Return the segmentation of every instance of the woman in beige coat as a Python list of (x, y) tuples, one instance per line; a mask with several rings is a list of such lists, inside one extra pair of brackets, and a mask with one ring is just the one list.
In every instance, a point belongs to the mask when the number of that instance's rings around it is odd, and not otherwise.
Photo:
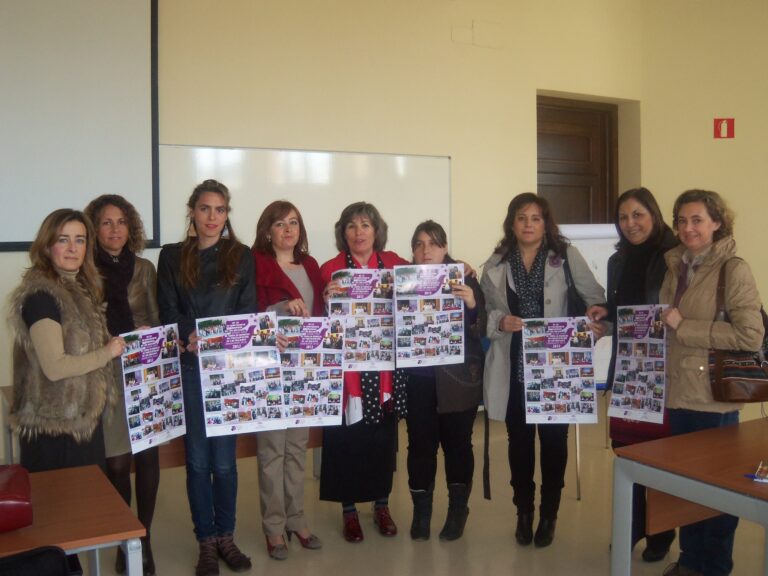
[[(674, 225), (682, 244), (666, 253), (667, 271), (660, 293), (660, 302), (671, 305), (661, 316), (668, 328), (668, 403), (671, 431), (675, 435), (737, 423), (741, 404), (724, 403), (713, 401), (708, 366), (709, 349), (756, 351), (760, 347), (764, 334), (760, 310), (760, 298), (749, 265), (736, 256), (732, 215), (718, 193), (700, 190), (689, 190), (677, 198), (673, 211)], [(680, 559), (665, 571), (664, 575), (729, 575), (733, 567), (732, 554), (734, 535), (738, 519), (727, 514), (680, 528)], [(715, 320), (718, 277), (722, 266), (726, 266), (725, 306), (729, 318)]]

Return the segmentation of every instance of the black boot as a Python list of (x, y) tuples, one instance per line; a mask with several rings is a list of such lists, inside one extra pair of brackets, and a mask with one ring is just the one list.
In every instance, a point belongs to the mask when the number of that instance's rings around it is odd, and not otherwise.
[(533, 512), (526, 512), (518, 511), (517, 520), (517, 526), (515, 534), (516, 541), (521, 545), (524, 546), (530, 545), (533, 540)]
[(642, 554), (643, 561), (648, 562), (657, 562), (663, 559), (669, 552), (671, 545), (675, 538), (676, 534), (675, 529), (668, 531), (646, 536), (647, 546)]
[(149, 533), (143, 538), (141, 538), (142, 548), (142, 563), (144, 576), (155, 576), (155, 571), (156, 571), (150, 540)]
[(541, 517), (534, 538), (534, 543), (536, 547), (546, 547), (550, 545), (554, 538), (556, 523), (556, 518), (551, 518)]
[(448, 485), (449, 497), (449, 505), (447, 517), (444, 525), (439, 535), (440, 539), (449, 541), (458, 539), (462, 536), (469, 511), (467, 504), (471, 489), (471, 485), (454, 483)]
[(411, 539), (419, 541), (425, 541), (429, 539), (430, 535), (430, 526), (432, 513), (433, 499), (433, 492), (430, 488), (429, 490), (411, 490), (411, 495), (413, 503), (413, 518), (410, 531)]

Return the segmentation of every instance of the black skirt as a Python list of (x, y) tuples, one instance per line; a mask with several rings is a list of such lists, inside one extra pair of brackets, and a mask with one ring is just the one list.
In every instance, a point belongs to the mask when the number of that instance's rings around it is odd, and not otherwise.
[(325, 427), (323, 431), (323, 443), (320, 488), (320, 500), (343, 502), (367, 502), (386, 497), (391, 493), (397, 445), (397, 420), (394, 414), (384, 413), (379, 424), (365, 424), (362, 420), (350, 426), (345, 425)]
[(102, 423), (100, 419), (90, 439), (80, 442), (76, 441), (73, 436), (65, 434), (56, 435), (42, 434), (37, 434), (33, 440), (22, 436), (19, 440), (20, 456), (20, 463), (30, 472), (36, 472), (96, 464), (105, 470), (105, 450)]

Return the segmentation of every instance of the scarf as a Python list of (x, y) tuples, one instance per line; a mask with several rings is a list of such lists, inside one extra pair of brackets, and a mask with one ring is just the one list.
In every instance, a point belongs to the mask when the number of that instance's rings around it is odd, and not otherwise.
[(128, 298), (128, 286), (133, 277), (135, 265), (135, 254), (126, 248), (123, 249), (119, 256), (112, 256), (97, 244), (96, 255), (96, 264), (103, 278), (105, 298), (107, 305), (106, 313), (107, 327), (110, 334), (115, 335), (135, 330), (133, 317)]
[[(509, 255), (509, 262), (515, 286), (515, 291), (519, 300), (519, 317), (524, 318), (543, 318), (543, 299), (545, 266), (548, 249), (543, 242), (535, 257), (530, 271), (526, 270), (518, 247), (516, 245)], [(522, 379), (524, 373), (522, 348), (521, 344), (516, 360), (518, 377)]]

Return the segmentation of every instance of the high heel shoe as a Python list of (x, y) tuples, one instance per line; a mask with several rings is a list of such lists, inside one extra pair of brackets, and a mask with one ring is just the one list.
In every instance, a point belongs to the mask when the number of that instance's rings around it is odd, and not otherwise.
[(279, 560), (286, 560), (288, 557), (288, 549), (284, 541), (280, 543), (275, 545), (271, 544), (269, 540), (269, 536), (265, 536), (268, 554), (272, 559)]
[(287, 538), (290, 543), (293, 534), (295, 534), (300, 543), (303, 548), (313, 550), (317, 550), (323, 548), (323, 543), (316, 535), (312, 534), (305, 538), (300, 535), (297, 531), (287, 530)]

